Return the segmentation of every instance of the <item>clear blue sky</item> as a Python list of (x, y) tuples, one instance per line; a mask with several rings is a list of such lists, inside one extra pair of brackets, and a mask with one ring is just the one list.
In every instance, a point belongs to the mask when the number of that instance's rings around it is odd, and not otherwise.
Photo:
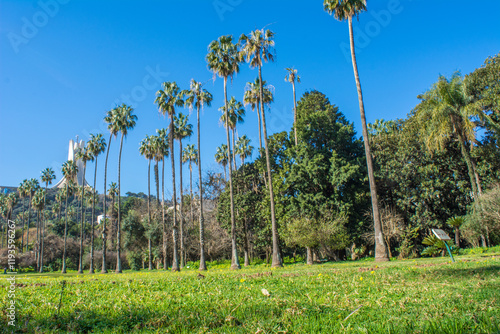
[[(41, 169), (53, 167), (59, 180), (61, 176), (60, 167), (67, 157), (68, 141), (77, 136), (86, 140), (89, 134), (101, 132), (109, 137), (102, 118), (118, 102), (129, 102), (134, 108), (139, 121), (125, 140), (122, 161), (122, 192), (147, 192), (147, 161), (138, 154), (139, 142), (148, 134), (154, 134), (156, 129), (168, 126), (168, 120), (159, 115), (153, 100), (162, 81), (175, 81), (183, 88), (187, 88), (191, 78), (207, 83), (206, 87), (214, 96), (213, 107), (205, 109), (202, 118), (202, 169), (219, 169), (214, 160), (215, 148), (225, 141), (225, 131), (219, 124), (219, 108), (223, 103), (223, 83), (220, 78), (213, 81), (205, 62), (208, 43), (224, 34), (239, 35), (266, 26), (276, 33), (276, 62), (263, 66), (264, 79), (275, 88), (275, 101), (268, 116), (268, 134), (291, 129), (292, 123), (292, 88), (284, 80), (286, 67), (296, 67), (303, 81), (297, 86), (299, 98), (307, 90), (316, 89), (326, 94), (355, 125), (359, 133), (360, 116), (351, 63), (347, 53), (348, 27), (346, 22), (339, 22), (322, 10), (322, 1), (235, 0), (165, 1), (0, 0), (0, 186), (16, 186), (25, 178), (39, 178)], [(428, 89), (440, 74), (448, 76), (459, 69), (465, 75), (480, 66), (486, 58), (500, 52), (500, 2), (496, 0), (475, 2), (459, 0), (406, 0), (372, 1), (354, 24), (358, 51), (357, 55), (368, 120), (404, 118), (417, 102), (416, 96)], [(255, 79), (257, 72), (244, 64), (227, 92), (241, 101), (246, 83)], [(238, 128), (239, 135), (247, 134), (253, 141), (253, 146), (258, 147), (257, 116), (248, 109), (245, 123)], [(107, 180), (116, 182), (118, 141), (112, 141)], [(103, 154), (99, 165), (98, 191), (102, 192)], [(93, 168), (91, 164), (86, 179), (93, 180)], [(184, 185), (188, 184), (188, 167), (184, 171)], [(166, 184), (170, 195), (172, 186), (167, 178)], [(190, 121), (195, 124), (195, 112)]]

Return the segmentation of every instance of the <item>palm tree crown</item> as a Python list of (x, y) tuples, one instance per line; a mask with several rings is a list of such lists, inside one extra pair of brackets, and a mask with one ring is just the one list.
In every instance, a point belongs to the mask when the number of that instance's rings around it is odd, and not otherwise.
[(197, 164), (198, 158), (198, 152), (194, 145), (195, 144), (190, 144), (186, 146), (183, 152), (183, 160), (182, 158), (183, 163), (192, 163)]
[[(234, 96), (232, 96), (228, 103), (227, 123), (230, 129), (235, 129), (238, 122), (239, 124), (244, 122), (243, 116), (245, 116), (245, 110), (242, 103), (236, 100)], [(225, 106), (223, 106), (218, 110), (222, 110), (222, 114), (219, 120), (225, 124), (226, 124), (226, 119)]]
[(174, 116), (174, 138), (178, 140), (182, 140), (191, 136), (193, 132), (193, 125), (188, 123), (188, 116), (185, 115), (181, 113), (180, 112), (178, 116)]
[(243, 135), (243, 136), (239, 138), (236, 144), (236, 152), (240, 157), (242, 161), (243, 164), (245, 159), (246, 158), (250, 156), (251, 156), (253, 151), (254, 147), (250, 145), (250, 139), (245, 135)]
[(242, 34), (239, 39), (241, 47), (240, 56), (248, 62), (252, 68), (263, 66), (263, 62), (274, 61), (275, 56), (274, 47), (274, 33), (271, 31), (262, 29), (253, 31), (248, 35)]
[(232, 78), (234, 74), (239, 73), (239, 64), (241, 60), (237, 45), (233, 43), (233, 37), (230, 35), (226, 35), (220, 37), (209, 44), (208, 50), (209, 52), (206, 57), (206, 60), (208, 64), (208, 69), (213, 72), (215, 78), (216, 75), (222, 78)]
[(366, 11), (366, 0), (324, 0), (324, 10), (330, 14), (334, 16), (334, 18), (340, 21), (343, 21), (357, 15), (361, 12)]

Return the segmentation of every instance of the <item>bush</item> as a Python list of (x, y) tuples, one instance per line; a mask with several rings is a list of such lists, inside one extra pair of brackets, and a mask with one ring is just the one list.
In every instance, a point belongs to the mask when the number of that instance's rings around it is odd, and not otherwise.
[(127, 252), (126, 257), (130, 269), (137, 271), (141, 269), (142, 267), (142, 253), (138, 252)]

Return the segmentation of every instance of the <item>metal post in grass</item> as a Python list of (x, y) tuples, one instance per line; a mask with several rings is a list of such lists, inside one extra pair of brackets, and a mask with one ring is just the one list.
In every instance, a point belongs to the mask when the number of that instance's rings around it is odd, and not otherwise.
[(443, 241), (446, 247), (452, 261), (452, 262), (456, 262), (455, 261), (452, 255), (451, 250), (447, 243), (448, 240), (452, 240), (451, 239), (446, 233), (446, 232), (440, 229), (432, 229), (432, 231), (437, 238)]

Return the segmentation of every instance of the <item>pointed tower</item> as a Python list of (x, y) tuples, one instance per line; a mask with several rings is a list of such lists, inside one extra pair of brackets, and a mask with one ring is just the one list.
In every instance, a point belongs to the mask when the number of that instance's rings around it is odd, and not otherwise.
[[(69, 142), (68, 156), (68, 160), (75, 160), (75, 154), (79, 149), (83, 149), (85, 146), (85, 142), (82, 140), (79, 141), (78, 135), (75, 142), (72, 138)], [(84, 181), (83, 168), (83, 160), (77, 160), (76, 163), (78, 170), (76, 178), (77, 183), (80, 187), (83, 183), (86, 186), (90, 186), (85, 179)], [(53, 188), (61, 188), (65, 187), (66, 182), (66, 178), (64, 176)]]

